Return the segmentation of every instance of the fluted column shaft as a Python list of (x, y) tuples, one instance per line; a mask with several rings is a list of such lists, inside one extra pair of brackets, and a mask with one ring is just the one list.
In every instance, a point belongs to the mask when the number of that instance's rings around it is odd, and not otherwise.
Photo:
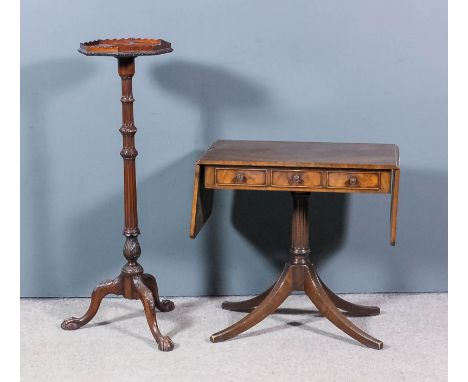
[(310, 248), (309, 239), (309, 230), (308, 207), (308, 200), (310, 193), (292, 192), (293, 200), (292, 227), (292, 239), (290, 251), (291, 257), (291, 262), (294, 264), (304, 264), (309, 261)]
[(121, 102), (122, 104), (122, 125), (119, 131), (123, 134), (123, 147), (120, 153), (124, 162), (124, 210), (125, 222), (123, 232), (126, 238), (123, 253), (128, 262), (123, 268), (122, 272), (130, 275), (134, 275), (143, 273), (143, 268), (136, 262), (141, 253), (140, 245), (137, 238), (140, 232), (138, 225), (137, 200), (136, 175), (135, 160), (139, 152), (135, 149), (135, 135), (137, 130), (134, 124), (133, 107), (132, 78), (135, 72), (135, 64), (134, 57), (118, 58), (118, 73), (121, 78), (122, 92)]

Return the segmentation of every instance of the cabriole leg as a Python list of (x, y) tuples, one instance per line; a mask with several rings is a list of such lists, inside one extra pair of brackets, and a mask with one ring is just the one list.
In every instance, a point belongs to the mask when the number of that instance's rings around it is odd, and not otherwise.
[(72, 317), (64, 320), (61, 325), (61, 328), (65, 330), (74, 330), (78, 329), (88, 323), (96, 314), (98, 310), (102, 300), (105, 296), (111, 294), (118, 295), (122, 295), (122, 280), (120, 276), (113, 280), (106, 281), (98, 285), (93, 291), (91, 297), (91, 302), (89, 307), (86, 313), (80, 318)]

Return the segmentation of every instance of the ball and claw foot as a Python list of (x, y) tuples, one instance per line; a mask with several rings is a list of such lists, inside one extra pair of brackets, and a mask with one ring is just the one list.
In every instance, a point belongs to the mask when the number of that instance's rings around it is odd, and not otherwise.
[[(168, 311), (174, 309), (174, 305), (172, 301), (168, 300), (164, 300), (161, 302), (157, 294), (157, 287), (155, 283), (148, 283), (148, 277), (137, 275), (132, 278), (132, 284), (136, 293), (143, 305), (148, 325), (151, 332), (157, 344), (160, 351), (170, 351), (174, 349), (174, 344), (169, 336), (163, 335), (160, 331), (157, 324), (155, 307), (163, 311)], [(149, 280), (155, 280), (153, 276)], [(167, 310), (162, 310), (163, 309), (169, 309)]]
[(96, 314), (102, 301), (104, 297), (110, 294), (118, 295), (122, 295), (122, 280), (120, 276), (112, 280), (108, 280), (101, 283), (93, 290), (91, 297), (91, 301), (88, 309), (86, 313), (80, 318), (72, 317), (66, 319), (62, 322), (61, 327), (64, 330), (76, 330), (87, 324)]
[(172, 351), (174, 348), (174, 344), (169, 336), (162, 335), (157, 325), (156, 318), (155, 308), (162, 312), (168, 312), (174, 310), (175, 306), (171, 300), (160, 300), (158, 290), (157, 283), (155, 277), (149, 274), (143, 274), (141, 277), (137, 276), (133, 278), (133, 284), (137, 295), (143, 304), (148, 324), (151, 331), (160, 351)]
[(162, 300), (158, 308), (161, 312), (169, 312), (175, 309), (175, 305), (173, 301), (169, 300)]
[(157, 309), (162, 312), (168, 312), (174, 310), (175, 306), (173, 302), (169, 300), (160, 300), (156, 278), (150, 274), (146, 273), (141, 276), (143, 282), (150, 290), (153, 296), (154, 300), (154, 304)]
[[(148, 274), (133, 276), (132, 283), (136, 297), (140, 299), (144, 307), (147, 320), (149, 327), (158, 346), (158, 349), (162, 351), (171, 351), (175, 347), (170, 337), (161, 334), (157, 324), (155, 308), (163, 312), (167, 312), (172, 311), (175, 307), (174, 303), (169, 300), (160, 300), (156, 280), (152, 275)], [(119, 275), (116, 279), (104, 282), (98, 285), (93, 292), (91, 298), (91, 302), (87, 312), (81, 318), (71, 317), (62, 322), (61, 328), (65, 330), (76, 330), (87, 324), (96, 314), (103, 298), (108, 294), (123, 295), (123, 277)]]
[(71, 318), (66, 319), (62, 322), (61, 327), (64, 330), (76, 330), (82, 327), (83, 325), (78, 318), (74, 317), (69, 317)]
[(161, 335), (160, 337), (156, 339), (157, 344), (160, 351), (172, 351), (174, 348), (174, 344), (170, 337), (168, 336)]

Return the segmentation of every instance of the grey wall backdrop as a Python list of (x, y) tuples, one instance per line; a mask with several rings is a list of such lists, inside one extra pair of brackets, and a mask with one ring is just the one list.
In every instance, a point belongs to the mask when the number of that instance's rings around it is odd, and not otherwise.
[(293, 140), (396, 143), (400, 146), (402, 173), (397, 247), (389, 247), (389, 196), (367, 195), (312, 195), (310, 210), (313, 255), (323, 277), (332, 289), (341, 292), (409, 291), (447, 291), (447, 1), (401, 0), (301, 1), (127, 1), (117, 0), (95, 1), (23, 0), (21, 27), (21, 195), (22, 199), (21, 270), (21, 296), (88, 296), (97, 282), (117, 275), (122, 265), (122, 172), (120, 122), (120, 86), (115, 58), (88, 58), (77, 53), (78, 43), (97, 38), (129, 36), (164, 38), (173, 43), (173, 54), (138, 59), (134, 86), (138, 157), (137, 162), (142, 254), (142, 265), (157, 276), (163, 295), (250, 294), (264, 289), (276, 278), (289, 247), (290, 196), (286, 193), (217, 192), (212, 218), (196, 240), (188, 239), (194, 161), (215, 139)]

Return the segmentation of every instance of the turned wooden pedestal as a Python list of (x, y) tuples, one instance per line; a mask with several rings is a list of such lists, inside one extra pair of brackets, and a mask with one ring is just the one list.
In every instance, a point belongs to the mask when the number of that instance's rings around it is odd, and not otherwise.
[(123, 147), (120, 153), (124, 162), (124, 208), (125, 224), (123, 232), (125, 239), (123, 254), (127, 261), (117, 278), (99, 284), (93, 291), (88, 311), (81, 318), (72, 317), (63, 321), (61, 328), (67, 330), (76, 330), (89, 322), (96, 314), (103, 298), (110, 294), (122, 296), (127, 299), (140, 299), (143, 305), (149, 327), (159, 349), (163, 351), (171, 351), (174, 346), (172, 340), (167, 336), (162, 335), (157, 325), (155, 309), (165, 312), (173, 310), (174, 306), (173, 302), (168, 300), (160, 300), (156, 278), (150, 274), (144, 273), (143, 268), (137, 261), (141, 253), (138, 237), (140, 233), (138, 224), (136, 177), (135, 160), (138, 154), (135, 145), (134, 137), (137, 131), (134, 124), (133, 109), (132, 78), (135, 72), (135, 57), (139, 55), (151, 55), (171, 52), (170, 44), (161, 40), (139, 39), (124, 39), (122, 40), (99, 40), (81, 45), (80, 52), (86, 55), (108, 55), (115, 56), (118, 60), (118, 73), (121, 78), (122, 88), (122, 125), (119, 130), (123, 137)]
[(367, 334), (353, 324), (339, 309), (351, 315), (358, 316), (367, 316), (378, 315), (380, 311), (379, 307), (357, 305), (344, 300), (335, 294), (322, 282), (309, 258), (310, 250), (309, 243), (308, 204), (309, 193), (293, 192), (292, 241), (289, 260), (286, 264), (278, 280), (267, 290), (260, 295), (246, 301), (234, 302), (224, 302), (221, 308), (234, 311), (247, 311), (252, 310), (246, 317), (229, 327), (212, 335), (209, 339), (213, 342), (218, 342), (230, 339), (254, 326), (276, 310), (293, 291), (304, 291), (320, 312), (337, 327), (361, 343), (372, 348), (379, 349), (383, 348), (383, 342)]

